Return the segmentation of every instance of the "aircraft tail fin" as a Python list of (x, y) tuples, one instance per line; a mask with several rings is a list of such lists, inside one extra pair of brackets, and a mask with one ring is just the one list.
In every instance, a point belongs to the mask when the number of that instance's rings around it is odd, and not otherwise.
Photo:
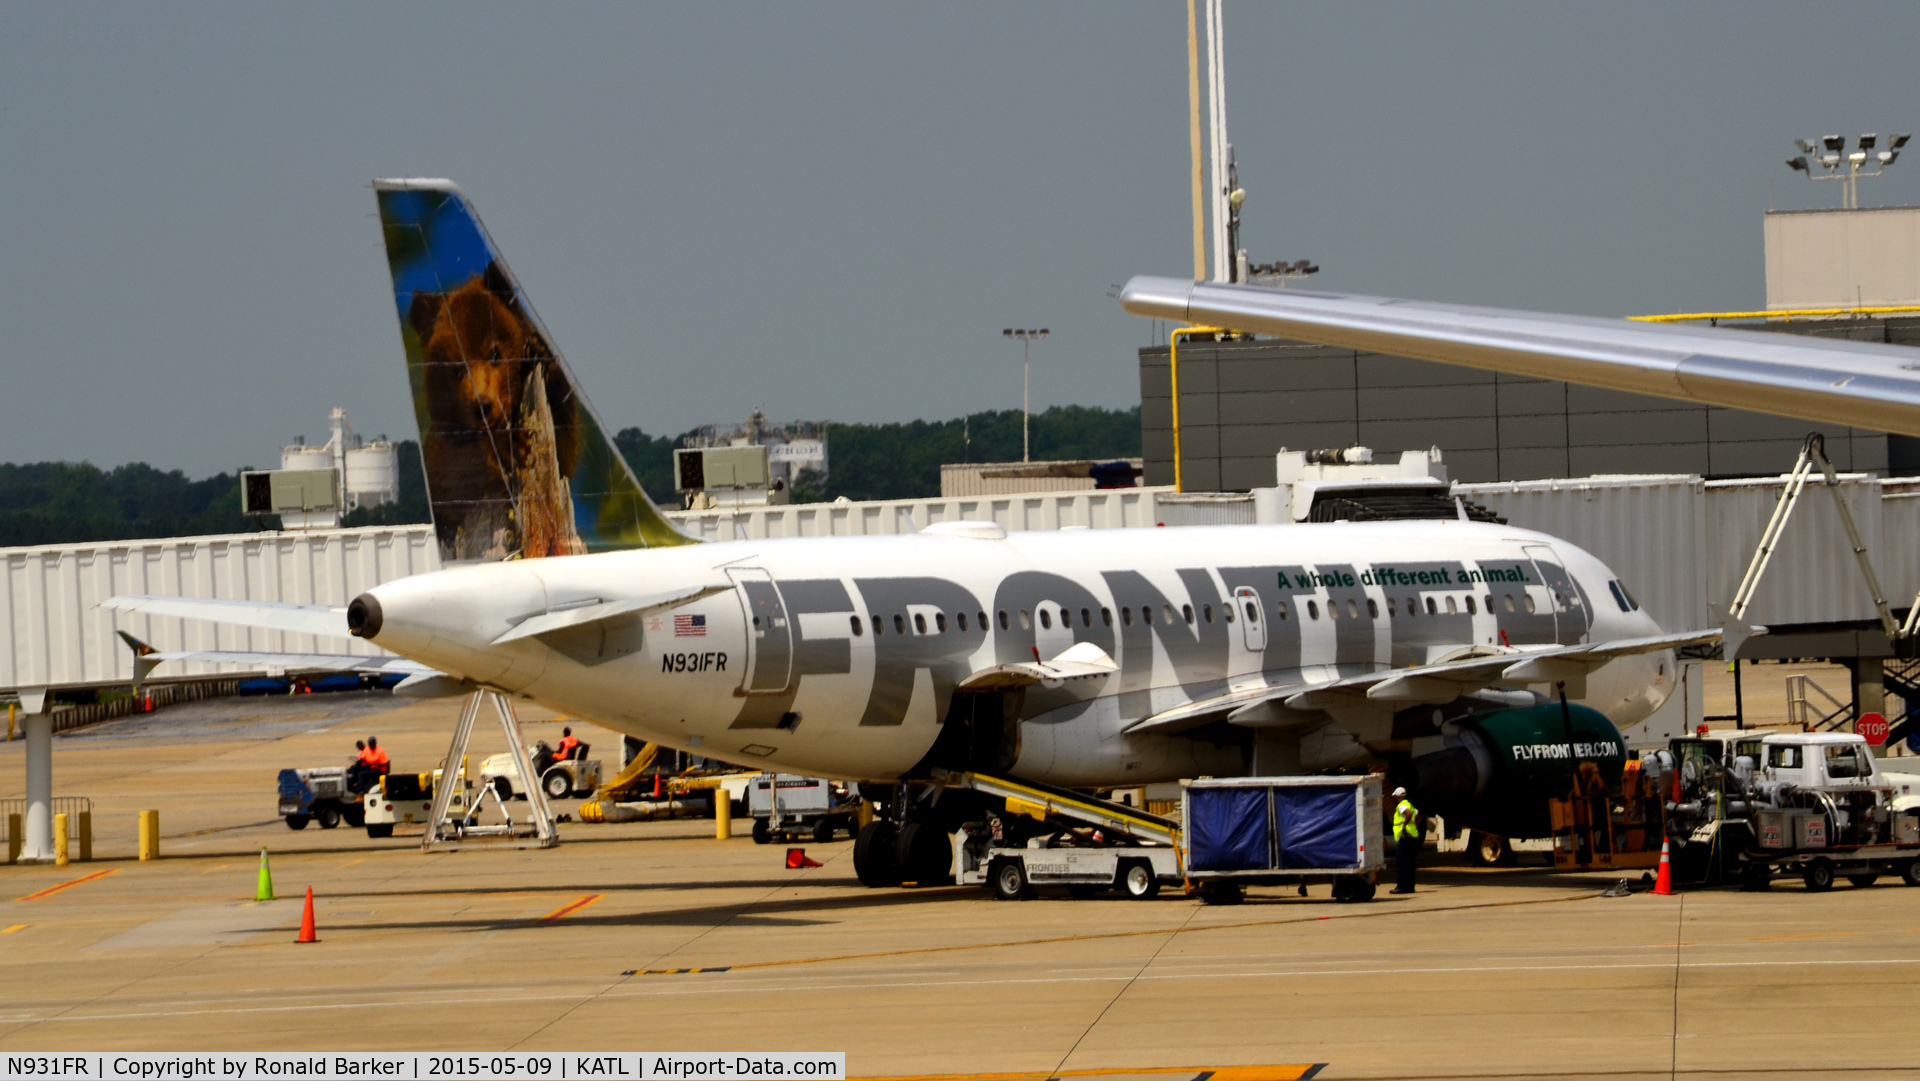
[(400, 179), (374, 181), (419, 431), (428, 492), (443, 563), (526, 558), (699, 543), (676, 528), (650, 500), (612, 441), (463, 192), (448, 179)]

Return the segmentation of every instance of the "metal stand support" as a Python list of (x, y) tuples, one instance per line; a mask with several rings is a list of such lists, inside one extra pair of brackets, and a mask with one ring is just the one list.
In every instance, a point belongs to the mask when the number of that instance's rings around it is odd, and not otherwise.
[[(422, 851), (448, 851), (466, 847), (550, 848), (558, 844), (556, 824), (539, 778), (535, 776), (517, 718), (507, 697), (495, 691), (481, 690), (469, 695), (463, 706), (438, 783), (434, 787), (434, 798)], [(514, 823), (509, 813), (504, 825), (486, 826), (471, 825), (472, 815), (450, 823), (446, 818), (455, 786), (466, 783), (461, 770), (475, 721), (480, 713), (483, 698), (491, 701), (528, 798), (529, 820), (524, 825)]]

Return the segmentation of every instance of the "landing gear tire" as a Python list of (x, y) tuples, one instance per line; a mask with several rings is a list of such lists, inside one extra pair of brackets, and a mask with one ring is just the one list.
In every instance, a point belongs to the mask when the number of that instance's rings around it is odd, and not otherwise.
[(900, 885), (901, 873), (896, 859), (898, 835), (893, 823), (877, 820), (860, 830), (855, 840), (853, 858), (856, 874), (861, 883), (870, 888), (890, 887)]
[(895, 859), (903, 880), (921, 886), (946, 884), (949, 880), (952, 857), (950, 836), (933, 823), (929, 822), (909, 822), (900, 830)]
[(330, 806), (316, 811), (314, 816), (321, 828), (330, 830), (338, 827), (341, 821), (341, 816), (339, 810)]
[(1206, 882), (1199, 887), (1198, 894), (1203, 903), (1214, 905), (1233, 905), (1241, 903), (1244, 899), (1244, 889), (1240, 884), (1231, 882)]
[(1805, 889), (1810, 892), (1821, 892), (1830, 890), (1834, 883), (1835, 874), (1833, 864), (1825, 859), (1816, 859), (1804, 867), (1802, 874)]
[(771, 832), (768, 820), (763, 818), (755, 818), (751, 833), (754, 843), (763, 845), (771, 843), (772, 839)]
[(1508, 865), (1514, 862), (1514, 854), (1510, 844), (1506, 838), (1478, 831), (1472, 831), (1468, 851), (1474, 863), (1480, 866), (1488, 867)]
[(1908, 886), (1920, 886), (1920, 860), (1906, 862), (1900, 869), (1900, 876), (1904, 884)]
[(301, 814), (286, 815), (285, 820), (288, 827), (293, 830), (304, 830), (311, 820), (309, 815)]
[(365, 827), (369, 838), (374, 839), (392, 838), (394, 827), (392, 823), (383, 824), (370, 824)]
[(997, 899), (1005, 901), (1027, 900), (1033, 895), (1022, 861), (1018, 859), (1003, 859), (994, 864), (990, 872), (990, 879)]
[(1334, 901), (1342, 903), (1360, 903), (1372, 900), (1376, 892), (1376, 886), (1370, 879), (1350, 876), (1335, 879), (1332, 886), (1332, 894)]
[(543, 790), (550, 799), (561, 799), (570, 797), (573, 790), (572, 778), (563, 770), (553, 768), (542, 779)]
[(1878, 873), (1863, 873), (1846, 876), (1851, 885), (1857, 888), (1867, 888), (1873, 886), (1879, 877)]
[(1121, 865), (1119, 877), (1119, 884), (1122, 891), (1129, 900), (1147, 900), (1156, 897), (1160, 888), (1160, 883), (1150, 864), (1143, 861), (1137, 861)]

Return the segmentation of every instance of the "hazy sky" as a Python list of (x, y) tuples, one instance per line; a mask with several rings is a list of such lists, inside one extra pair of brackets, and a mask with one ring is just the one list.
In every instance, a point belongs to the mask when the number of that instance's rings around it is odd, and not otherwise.
[[(196, 473), (275, 462), (279, 444), (322, 432), (328, 407), (344, 405), (362, 433), (414, 434), (370, 177), (448, 175), (464, 185), (608, 425), (668, 434), (764, 408), (775, 418), (899, 420), (1019, 406), (1019, 358), (1002, 327), (1046, 324), (1054, 336), (1035, 349), (1035, 403), (1135, 404), (1135, 350), (1151, 332), (1107, 295), (1132, 273), (1190, 273), (1184, 3), (1127, 4), (153, 5), (7, 4), (0, 11), (0, 309), (8, 344), (0, 460), (147, 461)], [(1838, 204), (1838, 184), (1810, 184), (1783, 166), (1795, 137), (1920, 129), (1920, 6), (1910, 4), (1262, 4), (1226, 0), (1229, 119), (1249, 197), (1243, 238), (1255, 260), (1314, 258), (1321, 288), (1599, 314), (1762, 306), (1762, 211)], [(1861, 188), (1866, 204), (1920, 202), (1920, 143), (1911, 158)]]

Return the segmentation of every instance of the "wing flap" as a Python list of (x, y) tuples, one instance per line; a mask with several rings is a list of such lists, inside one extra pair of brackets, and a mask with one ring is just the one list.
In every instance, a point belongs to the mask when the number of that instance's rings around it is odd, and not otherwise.
[(977, 671), (958, 683), (958, 688), (964, 690), (980, 690), (1020, 686), (1046, 682), (1099, 678), (1114, 674), (1120, 667), (1106, 652), (1093, 643), (1084, 642), (1071, 647), (1049, 661), (1019, 662), (999, 665)]

